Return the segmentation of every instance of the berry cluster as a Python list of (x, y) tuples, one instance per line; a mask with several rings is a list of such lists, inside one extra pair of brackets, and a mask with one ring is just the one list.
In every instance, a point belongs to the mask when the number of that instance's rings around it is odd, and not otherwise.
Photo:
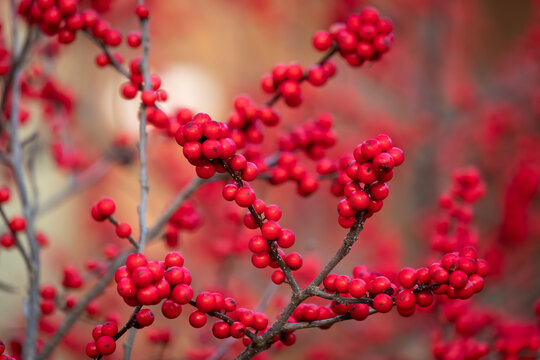
[[(229, 136), (228, 125), (211, 120), (209, 115), (203, 113), (199, 113), (193, 116), (192, 120), (180, 126), (175, 137), (178, 144), (183, 147), (183, 153), (186, 158), (192, 165), (196, 166), (196, 172), (198, 176), (204, 179), (208, 179), (214, 175), (216, 171), (222, 173), (226, 171), (219, 160), (223, 160), (228, 159), (236, 153), (236, 143)], [(255, 165), (247, 162), (242, 170), (242, 176), (247, 180), (253, 180), (258, 176), (258, 171)]]
[(486, 260), (479, 258), (476, 249), (472, 247), (465, 247), (458, 252), (448, 253), (443, 256), (439, 262), (432, 263), (429, 267), (416, 269), (408, 268), (403, 269), (398, 273), (399, 283), (406, 289), (412, 289), (424, 286), (434, 286), (433, 294), (444, 295), (451, 299), (468, 299), (474, 294), (480, 292), (484, 286), (484, 277), (488, 275), (490, 267)]
[(355, 148), (353, 153), (354, 159), (348, 163), (344, 173), (340, 174), (336, 181), (342, 189), (346, 198), (341, 200), (338, 205), (339, 223), (344, 228), (351, 228), (356, 220), (356, 213), (366, 211), (365, 218), (382, 209), (383, 201), (389, 194), (389, 189), (387, 183), (393, 178), (393, 169), (403, 163), (404, 155), (402, 150), (392, 146), (392, 140), (386, 134), (380, 134), (374, 139), (368, 139)]
[(336, 67), (331, 61), (326, 61), (320, 64), (310, 67), (309, 71), (305, 72), (301, 66), (297, 63), (293, 62), (289, 64), (278, 64), (273, 67), (271, 74), (264, 75), (261, 81), (261, 86), (264, 92), (271, 94), (278, 92), (283, 98), (286, 104), (290, 107), (298, 107), (302, 102), (300, 83), (307, 79), (309, 83), (314, 86), (321, 86), (325, 84), (328, 79), (335, 75), (336, 71)]
[[(466, 358), (477, 359), (486, 355), (490, 352), (500, 354), (500, 358), (509, 358), (531, 359), (535, 358), (540, 348), (540, 332), (537, 322), (512, 319), (489, 308), (484, 307), (480, 308), (471, 306), (471, 303), (463, 302), (449, 302), (443, 305), (444, 320), (454, 328), (455, 334), (449, 334), (449, 340), (444, 340), (442, 331), (436, 332), (433, 354), (436, 359), (447, 360)], [(537, 300), (535, 306), (537, 321), (540, 314), (540, 300)], [(492, 346), (485, 342), (487, 334), (494, 337)]]
[[(237, 338), (243, 338), (249, 327), (256, 331), (262, 331), (266, 329), (269, 321), (265, 314), (244, 308), (238, 308), (235, 300), (229, 297), (225, 298), (221, 293), (215, 292), (202, 292), (196, 296), (195, 305), (198, 309), (189, 315), (189, 320), (192, 327), (199, 328), (203, 327), (207, 322), (207, 314), (218, 317), (215, 314), (227, 314), (226, 318), (221, 317), (221, 320), (213, 324), (212, 329), (212, 333), (216, 338), (221, 339), (230, 337)], [(244, 345), (249, 345), (249, 338), (244, 338)]]
[(55, 311), (56, 307), (56, 290), (54, 286), (48, 285), (42, 285), (40, 291), (41, 300), (40, 305), (41, 313), (44, 315), (50, 315)]
[(460, 170), (456, 170), (452, 175), (452, 184), (449, 192), (440, 196), (439, 201), (439, 206), (443, 209), (445, 213), (437, 222), (435, 232), (431, 239), (431, 243), (434, 250), (445, 252), (449, 252), (456, 251), (466, 246), (477, 246), (477, 236), (476, 231), (471, 222), (474, 214), (472, 206), (477, 201), (485, 194), (486, 188), (484, 183), (481, 178), (479, 171), (476, 168), (471, 167)]
[[(364, 320), (370, 313), (370, 306), (375, 311), (382, 313), (389, 312), (395, 304), (399, 314), (403, 316), (410, 316), (415, 312), (416, 306), (427, 307), (433, 303), (433, 294), (446, 296), (451, 299), (468, 299), (475, 293), (480, 292), (484, 286), (484, 277), (489, 273), (489, 266), (486, 261), (477, 257), (477, 253), (474, 248), (468, 247), (463, 249), (458, 253), (449, 253), (443, 256), (440, 262), (436, 262), (427, 267), (423, 267), (418, 269), (406, 268), (401, 269), (395, 277), (396, 281), (392, 282), (389, 277), (368, 271), (365, 266), (356, 266), (353, 270), (353, 278), (346, 275), (330, 274), (324, 279), (323, 284), (326, 292), (339, 295), (344, 300), (348, 298), (361, 299), (362, 303), (349, 303), (345, 301), (333, 301), (331, 307), (334, 314), (343, 315), (348, 312), (354, 320)], [(328, 316), (325, 312), (322, 316)]]
[(116, 337), (118, 333), (118, 326), (116, 322), (112, 321), (108, 321), (103, 324), (98, 325), (93, 328), (92, 332), (92, 336), (94, 340), (90, 342), (86, 345), (86, 352), (87, 356), (91, 358), (95, 358), (100, 355), (104, 356), (109, 355), (115, 352), (116, 348)]
[(263, 124), (270, 127), (278, 125), (280, 120), (278, 114), (270, 107), (264, 107), (259, 109), (255, 103), (246, 95), (242, 95), (235, 98), (234, 103), (234, 110), (228, 118), (228, 125), (230, 129), (230, 136), (236, 143), (238, 148), (244, 148), (247, 143), (258, 144), (263, 141), (263, 135), (259, 123)]
[(295, 127), (290, 133), (282, 133), (279, 139), (279, 147), (280, 151), (286, 152), (303, 151), (311, 160), (319, 160), (323, 158), (326, 150), (333, 147), (336, 143), (336, 135), (332, 128), (334, 120), (332, 115), (328, 113), (322, 113), (317, 116), (314, 121), (308, 121), (299, 126)]
[(192, 202), (187, 201), (181, 204), (168, 221), (168, 225), (165, 231), (164, 238), (167, 245), (171, 248), (173, 248), (179, 245), (180, 237), (180, 231), (192, 231), (200, 227), (203, 221), (201, 214), (197, 210)]
[[(103, 198), (91, 207), (91, 215), (94, 220), (100, 222), (107, 220), (115, 226), (115, 232), (118, 237), (122, 239), (128, 239), (132, 245), (137, 249), (138, 245), (131, 235), (132, 231), (131, 224), (124, 222), (119, 222), (113, 217), (116, 207), (114, 200), (107, 198)], [(115, 245), (110, 245), (105, 250), (106, 257), (112, 259), (118, 255), (118, 250)]]
[[(163, 102), (168, 99), (168, 95), (166, 91), (161, 88), (161, 78), (156, 75), (150, 75), (150, 81), (151, 89), (141, 91), (140, 98), (141, 102), (146, 106), (146, 116), (149, 123), (160, 129), (166, 129), (169, 125), (169, 116), (162, 110), (156, 106), (156, 102)], [(136, 97), (138, 93), (143, 87), (144, 80), (140, 65), (142, 60), (139, 56), (130, 61), (129, 66), (129, 82), (124, 83), (121, 87), (120, 91), (122, 96), (126, 99), (132, 99)]]
[[(172, 318), (180, 315), (181, 310), (179, 306), (189, 302), (193, 295), (193, 291), (191, 287), (191, 275), (188, 269), (183, 266), (184, 260), (181, 254), (177, 252), (171, 252), (166, 255), (164, 262), (152, 261), (148, 261), (144, 255), (140, 253), (130, 254), (126, 260), (126, 265), (118, 268), (115, 274), (115, 280), (117, 284), (117, 291), (127, 304), (131, 306), (148, 305), (155, 305), (160, 303), (164, 299), (170, 299), (174, 301), (165, 302), (162, 307), (163, 313), (166, 317)], [(173, 317), (175, 311), (179, 313)]]
[(347, 18), (345, 23), (336, 23), (331, 26), (329, 32), (325, 31), (318, 31), (313, 38), (313, 46), (320, 51), (328, 51), (335, 42), (340, 53), (350, 65), (355, 67), (360, 66), (366, 61), (374, 61), (378, 60), (387, 52), (388, 52), (393, 41), (393, 27), (392, 22), (388, 19), (380, 17), (378, 11), (372, 8), (366, 8), (358, 14), (351, 15)]
[(64, 276), (63, 274), (63, 278), (62, 285), (66, 288), (77, 289), (82, 287), (83, 283), (83, 278), (80, 273), (78, 269), (75, 266), (71, 265), (66, 265), (63, 270)]
[(298, 163), (297, 157), (291, 152), (282, 152), (279, 157), (275, 167), (269, 169), (270, 173), (269, 182), (274, 185), (282, 184), (289, 180), (295, 181), (297, 185), (297, 192), (303, 196), (307, 196), (318, 190), (318, 181), (316, 177), (308, 173), (304, 165)]
[[(71, 43), (75, 40), (78, 31), (85, 31), (92, 34), (95, 38), (102, 40), (106, 45), (113, 47), (119, 46), (122, 42), (122, 34), (117, 30), (111, 29), (107, 21), (101, 19), (96, 11), (89, 9), (78, 12), (78, 0), (41, 0), (37, 1), (27, 0), (22, 0), (19, 4), (18, 12), (30, 23), (39, 25), (41, 31), (48, 36), (57, 36), (59, 42), (65, 44)], [(130, 46), (136, 45), (134, 41), (127, 41)]]

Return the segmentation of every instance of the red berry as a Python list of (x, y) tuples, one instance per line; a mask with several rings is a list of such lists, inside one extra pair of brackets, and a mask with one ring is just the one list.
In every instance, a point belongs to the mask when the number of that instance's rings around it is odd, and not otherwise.
[(229, 337), (230, 335), (230, 325), (223, 321), (219, 321), (214, 324), (212, 328), (212, 332), (215, 337), (219, 339), (223, 339)]
[(272, 274), (271, 278), (273, 283), (275, 283), (277, 286), (285, 281), (285, 277), (284, 273), (280, 270), (275, 270)]
[(368, 160), (374, 158), (382, 151), (382, 147), (378, 140), (374, 139), (369, 139), (365, 141), (364, 141), (361, 146), (361, 151), (363, 158)]
[(351, 317), (357, 321), (361, 321), (365, 319), (369, 316), (370, 310), (368, 305), (366, 304), (354, 304), (350, 311)]
[(348, 276), (344, 275), (339, 275), (341, 276), (337, 276), (334, 282), (334, 286), (337, 292), (344, 293), (350, 292), (349, 291), (350, 279)]
[(180, 304), (178, 304), (172, 300), (165, 300), (162, 305), (161, 309), (162, 313), (166, 318), (170, 319), (174, 319), (178, 317), (182, 312), (182, 308)]
[(109, 198), (106, 198), (99, 200), (97, 204), (97, 209), (99, 212), (103, 217), (107, 217), (113, 214), (115, 210), (116, 206), (113, 200)]
[(394, 160), (394, 165), (397, 166), (401, 165), (403, 163), (404, 159), (404, 155), (403, 151), (399, 148), (395, 147), (393, 147), (386, 152), (391, 155)]
[(8, 187), (6, 186), (4, 186), (0, 188), (0, 203), (3, 203), (8, 201), (10, 197), (10, 191)]
[(131, 226), (127, 223), (120, 223), (116, 226), (115, 230), (118, 237), (123, 238), (128, 238), (131, 234)]
[(118, 326), (116, 322), (112, 321), (108, 321), (102, 325), (101, 332), (102, 336), (107, 336), (114, 337), (118, 332)]
[(410, 290), (402, 290), (397, 294), (395, 299), (398, 310), (405, 310), (410, 309), (415, 307), (416, 303), (416, 295)]
[(141, 92), (141, 100), (144, 105), (149, 107), (154, 106), (154, 105), (157, 100), (157, 95), (155, 91), (149, 90), (145, 90)]
[(147, 287), (141, 288), (137, 291), (137, 300), (143, 305), (154, 305), (160, 302), (160, 296), (159, 291), (155, 285), (148, 285)]
[(362, 298), (366, 296), (367, 286), (364, 280), (360, 279), (352, 279), (349, 284), (348, 289), (349, 292), (352, 297), (357, 298)]
[(291, 269), (292, 270), (297, 270), (301, 268), (303, 264), (303, 260), (300, 254), (294, 252), (292, 253), (291, 253), (284, 259), (286, 263)]
[(171, 297), (175, 302), (180, 304), (183, 305), (189, 303), (193, 296), (193, 290), (190, 285), (184, 284), (179, 284), (174, 287), (171, 293)]
[(95, 343), (98, 353), (102, 355), (108, 355), (114, 353), (114, 352), (116, 348), (116, 343), (114, 339), (112, 337), (108, 336), (101, 336), (101, 337), (97, 339)]
[(204, 326), (205, 325), (207, 321), (207, 317), (205, 313), (199, 311), (195, 311), (189, 315), (189, 322), (192, 327), (196, 328), (200, 328)]
[(263, 237), (267, 240), (277, 240), (281, 234), (281, 226), (275, 221), (267, 221), (262, 225), (261, 232)]
[(184, 279), (184, 273), (181, 267), (173, 266), (172, 267), (168, 267), (164, 274), (164, 276), (167, 282), (172, 286), (182, 283), (183, 283)]
[(141, 19), (145, 19), (149, 16), (149, 12), (148, 8), (144, 5), (138, 5), (135, 10), (136, 15)]
[(196, 305), (199, 311), (206, 313), (214, 310), (216, 303), (215, 298), (211, 293), (207, 292), (202, 292), (197, 296), (196, 301)]
[(242, 207), (248, 207), (252, 205), (256, 198), (255, 192), (250, 188), (246, 187), (241, 187), (237, 192), (235, 196), (235, 200), (238, 205)]
[(131, 272), (140, 266), (146, 266), (148, 262), (146, 258), (143, 254), (139, 253), (131, 253), (133, 254), (129, 254), (126, 260), (126, 264), (127, 270)]
[(264, 268), (269, 265), (270, 261), (270, 257), (268, 253), (264, 252), (260, 252), (262, 253), (257, 253), (252, 255), (252, 259), (251, 260), (253, 265), (258, 268)]
[(241, 338), (245, 335), (246, 331), (246, 328), (244, 324), (240, 322), (233, 322), (230, 327), (230, 335), (234, 338)]
[(184, 259), (182, 255), (178, 252), (174, 251), (168, 253), (165, 258), (165, 266), (168, 267), (176, 266), (181, 267), (184, 265)]
[(26, 229), (26, 220), (24, 217), (20, 216), (15, 216), (10, 220), (9, 225), (11, 231), (16, 233), (17, 232), (22, 231)]
[(384, 313), (389, 312), (393, 306), (393, 302), (392, 297), (386, 294), (382, 293), (376, 295), (373, 300), (373, 308), (379, 312)]
[(278, 245), (283, 248), (288, 248), (294, 245), (295, 241), (295, 237), (294, 232), (288, 229), (282, 229), (279, 237), (277, 240)]
[(154, 316), (151, 310), (147, 309), (141, 309), (136, 315), (136, 320), (138, 324), (142, 327), (146, 327), (151, 325), (154, 321)]
[(460, 270), (458, 270), (451, 273), (449, 279), (449, 284), (456, 289), (460, 289), (466, 286), (468, 281), (468, 278), (466, 273)]
[(142, 288), (147, 286), (151, 284), (152, 282), (152, 272), (145, 266), (140, 266), (135, 269), (131, 274), (131, 278), (136, 286)]
[(133, 31), (128, 34), (126, 39), (127, 43), (129, 46), (134, 48), (138, 47), (141, 43), (141, 36), (140, 32), (136, 31)]
[[(96, 343), (95, 341), (94, 341), (87, 343), (85, 351), (87, 356), (91, 358), (95, 358), (96, 357), (100, 354), (97, 348)], [(7, 360), (9, 359), (4, 359)], [(3, 358), (2, 360), (4, 360)]]

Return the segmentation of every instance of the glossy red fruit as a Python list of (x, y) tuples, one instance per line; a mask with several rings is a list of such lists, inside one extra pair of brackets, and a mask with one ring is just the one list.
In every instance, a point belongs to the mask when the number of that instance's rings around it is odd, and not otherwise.
[(98, 353), (102, 355), (109, 355), (113, 353), (116, 349), (116, 343), (114, 339), (112, 337), (108, 336), (101, 336), (100, 338), (95, 341), (97, 342), (95, 342)]

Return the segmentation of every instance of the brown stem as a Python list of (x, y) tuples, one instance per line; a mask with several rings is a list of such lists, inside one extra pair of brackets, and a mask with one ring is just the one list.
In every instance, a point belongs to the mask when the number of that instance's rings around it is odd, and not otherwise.
[[(290, 286), (294, 294), (298, 294), (301, 290), (296, 281), (289, 266), (285, 262), (279, 253), (276, 245), (274, 241), (268, 241), (269, 246), (271, 250), (271, 256), (273, 260), (277, 262), (280, 268), (283, 272), (286, 278), (287, 282)], [(241, 188), (245, 186), (240, 176), (229, 166), (225, 160), (220, 160), (222, 165), (235, 181), (238, 187)], [(251, 204), (248, 209), (254, 218), (259, 228), (262, 228), (264, 222), (262, 218), (256, 211)]]
[[(139, 249), (139, 245), (134, 238), (130, 235), (127, 238), (129, 241), (133, 246), (135, 250), (137, 250)], [(118, 226), (119, 223), (118, 222), (111, 214), (108, 218), (109, 222), (113, 224), (114, 226)]]
[[(135, 326), (136, 322), (136, 316), (138, 312), (142, 309), (142, 305), (137, 305), (134, 309), (129, 319), (113, 338), (116, 341), (120, 338), (130, 329)], [(101, 354), (94, 358), (97, 360), (101, 359), (104, 356), (102, 355)]]

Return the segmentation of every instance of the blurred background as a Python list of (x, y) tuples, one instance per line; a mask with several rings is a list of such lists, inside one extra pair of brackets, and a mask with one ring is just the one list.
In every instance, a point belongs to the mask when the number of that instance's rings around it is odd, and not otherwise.
[[(296, 110), (277, 103), (283, 121), (279, 128), (266, 128), (262, 151), (269, 154), (278, 151), (278, 135), (327, 111), (333, 115), (338, 144), (327, 153), (334, 161), (366, 139), (386, 132), (406, 154), (405, 164), (396, 171), (383, 211), (369, 220), (350, 256), (335, 269), (337, 273), (350, 275), (352, 267), (361, 263), (380, 273), (392, 273), (405, 266), (422, 267), (441, 255), (430, 246), (435, 226), (442, 213), (437, 204), (439, 195), (450, 188), (453, 170), (473, 166), (479, 170), (487, 186), (486, 196), (475, 206), (473, 223), (481, 255), (489, 260), (493, 268), (484, 291), (473, 299), (473, 306), (491, 310), (495, 318), (535, 325), (533, 305), (540, 294), (539, 203), (537, 194), (540, 177), (540, 1), (487, 0), (422, 1), (301, 0), (210, 0), (198, 1), (150, 1), (151, 72), (160, 75), (169, 98), (162, 108), (172, 112), (180, 106), (207, 113), (215, 120), (226, 122), (233, 108), (233, 98), (246, 93), (259, 105), (268, 99), (260, 87), (260, 78), (278, 63), (298, 62), (307, 68), (322, 56), (311, 45), (313, 33), (373, 5), (394, 23), (395, 40), (392, 49), (381, 61), (354, 68), (337, 58), (338, 75), (322, 88), (302, 87), (305, 102)], [(125, 80), (111, 68), (98, 68), (93, 61), (100, 50), (82, 34), (73, 44), (60, 47), (54, 59), (33, 59), (28, 66), (42, 65), (72, 97), (75, 112), (61, 127), (81, 159), (79, 169), (61, 169), (50, 153), (52, 134), (42, 122), (42, 108), (28, 101), (29, 117), (26, 134), (39, 129), (40, 145), (35, 168), (40, 197), (47, 205), (36, 223), (51, 243), (43, 250), (44, 282), (60, 287), (65, 264), (75, 265), (80, 271), (129, 246), (116, 237), (110, 224), (95, 223), (90, 216), (90, 208), (100, 197), (112, 197), (117, 203), (116, 217), (138, 229), (137, 208), (139, 193), (137, 160), (121, 165), (103, 160), (103, 155), (120, 137), (134, 146), (138, 132), (137, 101), (126, 101), (119, 96), (119, 87)], [(237, 299), (241, 306), (255, 308), (265, 293), (267, 313), (272, 320), (289, 298), (285, 286), (275, 290), (268, 271), (253, 268), (246, 244), (252, 234), (241, 225), (242, 211), (221, 199), (222, 182), (201, 187), (190, 200), (201, 224), (193, 231), (181, 230), (179, 244), (173, 247), (182, 252), (191, 271), (195, 291), (218, 290)], [(431, 359), (434, 337), (453, 334), (453, 325), (443, 321), (440, 309), (434, 308), (404, 319), (396, 314), (376, 315), (363, 322), (339, 323), (329, 330), (310, 329), (297, 333), (297, 344), (289, 349), (274, 349), (262, 358), (289, 359)], [(321, 180), (318, 192), (307, 198), (298, 198), (294, 183), (274, 187), (259, 179), (252, 186), (267, 204), (278, 204), (283, 211), (282, 226), (294, 230), (298, 241), (293, 249), (304, 255), (303, 284), (328, 260), (347, 232), (337, 224), (337, 198), (329, 194), (330, 181)], [(174, 141), (149, 128), (150, 190), (148, 222), (152, 224), (195, 173)], [(209, 325), (200, 331), (189, 327), (187, 307), (179, 319), (166, 321), (158, 314), (155, 329), (169, 329), (172, 341), (165, 347), (151, 343), (152, 328), (143, 330), (137, 336), (135, 359), (208, 359), (224, 343), (212, 337)], [(22, 301), (25, 288), (23, 263), (12, 249), (0, 252), (0, 281), (16, 288), (13, 292), (0, 292), (0, 339), (16, 338), (22, 327)], [(84, 317), (55, 359), (81, 359), (79, 351), (91, 338), (90, 329), (111, 311), (118, 311), (124, 321), (130, 311), (116, 294), (113, 285), (97, 303), (98, 314)], [(138, 28), (132, 0), (93, 1), (93, 6), (111, 7), (102, 15), (125, 34)], [(93, 176), (84, 190), (57, 197), (81, 174)], [(162, 241), (149, 245), (148, 257), (160, 260), (170, 248)], [(119, 50), (127, 61), (140, 53), (123, 45)], [(222, 358), (231, 360), (243, 347), (235, 343)], [(1, 6), (5, 34), (10, 20), (5, 2)], [(9, 215), (21, 211), (14, 200), (6, 207)], [(497, 338), (495, 332), (478, 336), (489, 341)], [(57, 324), (63, 316), (55, 314), (50, 321)], [(303, 158), (312, 173), (316, 165)]]

